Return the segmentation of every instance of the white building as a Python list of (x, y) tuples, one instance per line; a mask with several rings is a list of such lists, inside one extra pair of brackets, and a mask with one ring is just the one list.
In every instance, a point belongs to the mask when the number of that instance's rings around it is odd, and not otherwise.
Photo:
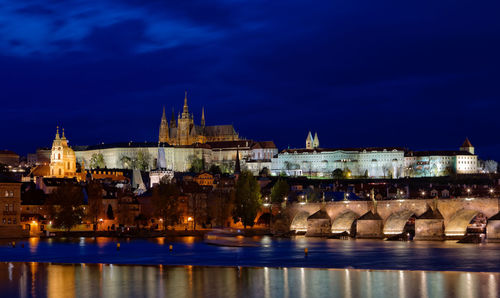
[(317, 135), (313, 138), (309, 131), (306, 141), (306, 149), (288, 149), (281, 151), (271, 162), (271, 174), (276, 175), (285, 174), (291, 176), (331, 177), (334, 170), (341, 169), (345, 176), (375, 178), (397, 178), (404, 177), (441, 176), (455, 173), (462, 174), (477, 173), (477, 157), (474, 153), (474, 148), (467, 139), (458, 151), (406, 151), (402, 148), (392, 147), (368, 148), (319, 148), (319, 141)]
[[(251, 140), (239, 140), (237, 141), (231, 141), (209, 142), (202, 144), (196, 143), (192, 145), (178, 146), (171, 146), (165, 143), (140, 143), (132, 142), (126, 143), (104, 144), (92, 146), (79, 147), (75, 148), (76, 158), (80, 164), (83, 162), (87, 168), (92, 166), (91, 160), (93, 156), (102, 155), (104, 162), (105, 168), (122, 169), (131, 169), (134, 161), (140, 159), (145, 160), (147, 167), (143, 170), (150, 170), (162, 168), (176, 172), (184, 172), (188, 171), (194, 159), (203, 159), (207, 170), (212, 165), (219, 165), (223, 171), (231, 171), (233, 170), (237, 152), (238, 152), (242, 169), (251, 170), (255, 175), (265, 167), (271, 168), (271, 158), (278, 153), (278, 150), (272, 141), (260, 142), (255, 142)], [(162, 165), (158, 166), (160, 159)]]
[(478, 162), (477, 155), (474, 154), (475, 150), (468, 139), (466, 139), (458, 151), (410, 151), (405, 154), (405, 162), (406, 176), (415, 177), (421, 177), (444, 176), (452, 174), (471, 174), (478, 173)]

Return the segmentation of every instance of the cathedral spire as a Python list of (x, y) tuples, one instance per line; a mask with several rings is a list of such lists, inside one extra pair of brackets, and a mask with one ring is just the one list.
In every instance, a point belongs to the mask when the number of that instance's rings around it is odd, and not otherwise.
[(55, 139), (60, 139), (59, 132), (59, 126), (56, 126), (56, 134)]
[(185, 91), (184, 105), (183, 108), (183, 118), (189, 118), (189, 114), (187, 100), (187, 91)]
[(163, 107), (163, 111), (160, 125), (159, 134), (159, 143), (167, 143), (169, 138), (168, 125), (167, 119), (165, 113), (165, 107)]
[(65, 135), (65, 131), (63, 127), (62, 129), (62, 139), (66, 139)]
[(201, 126), (205, 126), (205, 120), (204, 107), (202, 107), (202, 111), (201, 122)]
[(174, 128), (175, 126), (176, 128), (175, 114), (174, 109), (172, 106), (172, 111), (170, 123), (170, 127)]

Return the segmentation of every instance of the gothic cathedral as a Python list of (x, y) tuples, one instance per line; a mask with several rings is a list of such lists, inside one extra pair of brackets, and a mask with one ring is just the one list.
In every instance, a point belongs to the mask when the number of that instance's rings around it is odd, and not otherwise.
[(174, 146), (191, 145), (197, 143), (202, 143), (220, 141), (232, 141), (239, 140), (239, 136), (234, 129), (233, 125), (225, 125), (205, 126), (205, 118), (204, 109), (202, 109), (201, 121), (199, 125), (194, 124), (194, 116), (189, 111), (187, 101), (187, 92), (185, 93), (184, 104), (182, 114), (179, 114), (176, 122), (173, 109), (169, 126), (165, 113), (165, 109), (163, 109), (159, 133), (159, 143), (167, 143)]

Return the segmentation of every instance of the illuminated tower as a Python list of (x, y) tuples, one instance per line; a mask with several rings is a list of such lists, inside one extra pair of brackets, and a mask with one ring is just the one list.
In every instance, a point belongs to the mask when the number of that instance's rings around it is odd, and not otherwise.
[(161, 120), (160, 128), (159, 133), (159, 143), (167, 143), (169, 138), (169, 134), (168, 125), (167, 119), (165, 113), (165, 109), (163, 106), (163, 112)]
[(313, 147), (313, 141), (314, 143), (313, 138), (311, 133), (310, 130), (306, 139), (306, 149), (312, 149)]
[(468, 139), (467, 137), (466, 139), (460, 148), (460, 151), (465, 151), (470, 153), (474, 155), (475, 149), (472, 145)]
[(318, 136), (316, 131), (313, 142), (313, 148), (318, 148), (319, 146), (319, 141)]
[(60, 137), (58, 128), (57, 126), (55, 138), (53, 142), (50, 161), (49, 168), (50, 166), (50, 176), (60, 178), (68, 177), (67, 178), (75, 177), (76, 171), (76, 157), (74, 152), (68, 145), (68, 141), (65, 136), (64, 127), (62, 133), (62, 137)]
[(185, 95), (183, 110), (182, 114), (180, 118), (178, 118), (177, 139), (177, 144), (180, 145), (188, 145), (191, 143), (189, 142), (190, 130), (192, 121), (191, 117), (189, 113), (187, 101), (187, 92), (186, 90)]

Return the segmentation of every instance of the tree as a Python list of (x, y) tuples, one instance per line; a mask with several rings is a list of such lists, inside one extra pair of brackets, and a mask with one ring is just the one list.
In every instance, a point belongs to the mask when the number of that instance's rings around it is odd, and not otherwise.
[(167, 225), (175, 225), (178, 221), (180, 213), (178, 209), (178, 199), (180, 192), (178, 188), (175, 184), (171, 183), (161, 183), (153, 188), (152, 202), (151, 202), (154, 209), (154, 214), (161, 218), (164, 224), (164, 229), (166, 229)]
[(93, 169), (100, 168), (104, 168), (106, 167), (103, 155), (102, 153), (93, 153), (90, 160), (90, 167)]
[(486, 160), (484, 163), (484, 169), (486, 173), (497, 173), (498, 167), (498, 163), (496, 161), (492, 160)]
[(235, 197), (235, 190), (228, 191), (230, 192), (219, 190), (221, 189), (216, 189), (210, 193), (207, 200), (208, 217), (214, 222), (216, 227), (224, 227), (230, 218), (231, 216), (231, 211), (233, 210)]
[(121, 163), (123, 168), (127, 169), (131, 169), (133, 166), (133, 159), (128, 156), (123, 155), (120, 157), (120, 161)]
[(136, 169), (141, 171), (145, 171), (149, 169), (149, 165), (151, 160), (151, 154), (146, 150), (141, 150), (137, 151), (133, 160), (132, 161), (132, 165), (133, 169)]
[(236, 223), (239, 219), (246, 230), (246, 226), (253, 227), (255, 218), (262, 205), (261, 199), (260, 188), (258, 183), (251, 172), (247, 171), (243, 171), (240, 175), (238, 179), (236, 184), (235, 205), (233, 211), (233, 218)]
[(282, 203), (285, 197), (288, 195), (290, 188), (286, 180), (279, 178), (271, 190), (271, 201), (274, 203)]
[(214, 164), (210, 166), (209, 171), (212, 175), (221, 175), (222, 173), (222, 172), (221, 168), (217, 165), (214, 165)]
[(114, 214), (113, 209), (111, 205), (112, 204), (108, 204), (108, 206), (106, 214), (108, 219), (113, 220), (114, 220)]
[(95, 181), (88, 182), (87, 188), (88, 204), (87, 216), (90, 220), (92, 222), (94, 231), (98, 230), (97, 229), (99, 217), (101, 213), (102, 204), (103, 200), (102, 197), (102, 193), (103, 189), (101, 184)]
[(201, 222), (202, 223), (206, 223), (207, 217), (206, 198), (205, 198), (203, 193), (201, 192), (193, 192), (189, 200), (190, 206), (191, 212), (192, 210), (193, 220), (193, 230), (196, 230), (196, 225)]
[(342, 170), (338, 168), (336, 169), (332, 172), (332, 176), (333, 178), (338, 180), (343, 178), (344, 176), (344, 174)]
[(62, 185), (50, 194), (46, 202), (49, 212), (49, 214), (53, 222), (53, 227), (60, 228), (70, 231), (72, 227), (73, 227), (80, 223), (84, 215), (83, 202), (83, 195), (82, 190), (79, 186), (71, 185)]
[(205, 166), (205, 162), (203, 158), (199, 158), (195, 156), (191, 156), (190, 159), (190, 163), (191, 165), (189, 169), (190, 172), (200, 173), (200, 172), (204, 171)]
[(262, 177), (266, 177), (271, 176), (271, 172), (270, 171), (267, 167), (263, 167), (261, 171), (260, 170), (259, 175)]
[(224, 161), (220, 166), (222, 173), (232, 173), (234, 171), (235, 163), (234, 161)]

